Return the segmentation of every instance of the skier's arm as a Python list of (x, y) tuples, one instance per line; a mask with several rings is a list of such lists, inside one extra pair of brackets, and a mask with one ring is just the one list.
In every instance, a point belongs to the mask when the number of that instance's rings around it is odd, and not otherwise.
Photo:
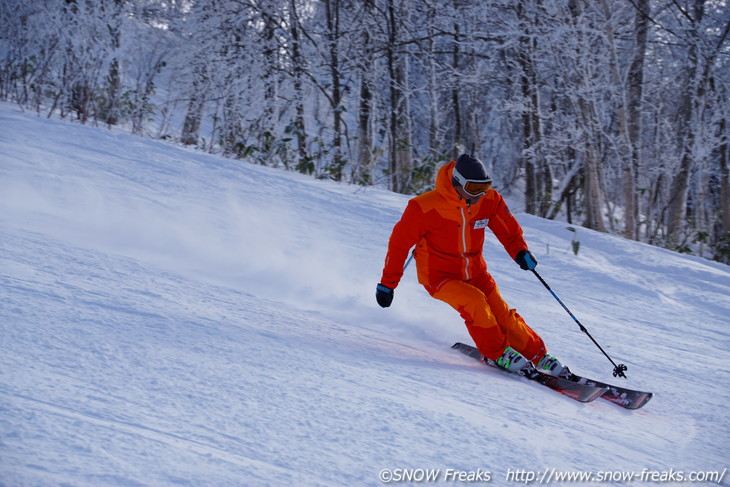
[(419, 237), (419, 224), (423, 213), (419, 205), (413, 201), (410, 201), (407, 206), (400, 220), (394, 227), (389, 241), (387, 254), (385, 260), (382, 276), (380, 283), (391, 290), (396, 288), (403, 274), (403, 267), (408, 256), (410, 249), (416, 245)]
[(522, 251), (529, 252), (527, 244), (523, 236), (523, 230), (508, 208), (500, 194), (496, 202), (494, 215), (490, 219), (488, 226), (507, 251), (511, 258), (516, 260), (518, 255), (521, 255)]

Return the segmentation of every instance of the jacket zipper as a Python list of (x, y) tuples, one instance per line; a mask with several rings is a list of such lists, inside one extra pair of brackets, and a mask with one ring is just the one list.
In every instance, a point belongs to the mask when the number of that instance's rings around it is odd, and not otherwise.
[(461, 255), (465, 262), (464, 266), (464, 270), (465, 280), (470, 280), (470, 276), (469, 269), (470, 260), (467, 256), (466, 236), (467, 226), (467, 221), (466, 216), (464, 212), (464, 208), (462, 206), (460, 209), (462, 220), (462, 249), (463, 251)]

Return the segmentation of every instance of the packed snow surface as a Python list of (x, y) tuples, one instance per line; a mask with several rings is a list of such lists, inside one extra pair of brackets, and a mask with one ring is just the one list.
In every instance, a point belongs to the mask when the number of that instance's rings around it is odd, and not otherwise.
[[(635, 473), (631, 485), (672, 484), (679, 473), (723, 472), (730, 464), (730, 331), (730, 267), (577, 227), (581, 253), (573, 255), (567, 224), (518, 213), (542, 276), (612, 357), (628, 366), (628, 380), (612, 378), (612, 366), (531, 273), (520, 270), (489, 232), (484, 254), (505, 298), (543, 336), (551, 352), (581, 374), (655, 392), (655, 397), (642, 409), (630, 412), (601, 399), (584, 405), (538, 385), (487, 367), (449, 349), (455, 341), (471, 342), (461, 319), (450, 307), (429, 297), (409, 267), (389, 309), (380, 309), (374, 299), (389, 235), (409, 198), (382, 190), (341, 184), (219, 157), (113, 131), (40, 118), (5, 103), (0, 106), (0, 486), (322, 486), (408, 484), (429, 473), (432, 483), (514, 485), (550, 480), (565, 472), (589, 473), (605, 483), (620, 483), (617, 476)], [(694, 483), (728, 485), (727, 474), (719, 481)]]

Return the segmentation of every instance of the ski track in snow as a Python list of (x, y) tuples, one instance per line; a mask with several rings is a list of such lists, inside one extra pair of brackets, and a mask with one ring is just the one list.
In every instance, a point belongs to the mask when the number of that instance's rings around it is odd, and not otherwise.
[[(381, 190), (358, 188), (224, 159), (110, 131), (37, 118), (0, 103), (0, 486), (316, 485), (381, 485), (377, 473), (384, 468), (435, 468), (493, 472), (493, 485), (504, 485), (507, 469), (605, 471), (724, 470), (728, 456), (730, 272), (722, 265), (579, 228), (580, 254), (572, 255), (567, 225), (520, 214), (527, 238), (540, 263), (537, 270), (615, 360), (629, 365), (627, 385), (654, 391), (656, 396), (641, 411), (626, 411), (600, 399), (584, 406), (539, 386), (487, 368), (448, 349), (454, 341), (469, 341), (464, 326), (450, 308), (429, 298), (408, 269), (391, 308), (383, 311), (373, 302), (388, 236), (408, 198)], [(612, 382), (610, 365), (534, 277), (520, 270), (490, 236), (485, 247), (486, 258), (505, 298), (542, 334), (552, 351), (579, 373)]]

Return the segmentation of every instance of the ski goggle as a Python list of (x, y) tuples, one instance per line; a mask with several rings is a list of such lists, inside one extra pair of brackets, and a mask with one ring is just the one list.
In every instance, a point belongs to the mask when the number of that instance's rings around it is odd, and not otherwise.
[(464, 191), (471, 196), (479, 196), (485, 194), (491, 188), (492, 180), (488, 175), (486, 179), (468, 179), (463, 176), (454, 168), (453, 173), (453, 178), (459, 185), (463, 187)]

